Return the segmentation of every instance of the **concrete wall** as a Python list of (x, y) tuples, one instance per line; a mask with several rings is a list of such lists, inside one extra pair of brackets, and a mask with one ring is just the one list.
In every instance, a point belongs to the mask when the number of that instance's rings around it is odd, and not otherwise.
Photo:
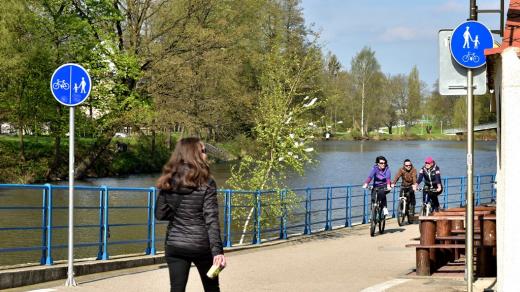
[(520, 253), (518, 248), (520, 244), (520, 232), (518, 228), (518, 220), (520, 213), (520, 190), (518, 181), (520, 170), (520, 60), (516, 54), (520, 53), (520, 48), (508, 47), (501, 54), (501, 75), (500, 98), (501, 104), (499, 109), (500, 113), (500, 164), (497, 194), (497, 250), (498, 262), (497, 279), (498, 291), (518, 291), (519, 287), (518, 280), (518, 268), (520, 264)]

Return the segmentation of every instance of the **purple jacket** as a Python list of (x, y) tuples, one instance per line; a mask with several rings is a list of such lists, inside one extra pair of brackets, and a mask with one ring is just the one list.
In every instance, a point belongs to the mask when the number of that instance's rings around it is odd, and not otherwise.
[(374, 180), (373, 186), (376, 187), (380, 187), (390, 185), (391, 181), (391, 173), (389, 167), (387, 166), (382, 170), (380, 170), (377, 164), (375, 165), (374, 165), (368, 177), (365, 181), (366, 185), (370, 183), (373, 178)]

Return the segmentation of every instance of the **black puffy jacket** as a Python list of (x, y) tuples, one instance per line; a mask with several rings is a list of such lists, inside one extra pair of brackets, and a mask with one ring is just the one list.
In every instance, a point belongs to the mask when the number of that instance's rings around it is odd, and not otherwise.
[[(208, 187), (200, 187), (196, 189), (184, 188), (180, 188), (174, 191), (168, 191), (160, 190), (157, 200), (155, 214), (156, 220), (165, 220), (169, 221), (166, 233), (166, 237), (165, 244), (172, 247), (175, 252), (180, 255), (189, 255), (191, 256), (204, 255), (211, 253), (213, 256), (223, 254), (223, 249), (220, 234), (216, 183), (212, 179)], [(181, 199), (178, 208), (174, 211), (175, 201)]]

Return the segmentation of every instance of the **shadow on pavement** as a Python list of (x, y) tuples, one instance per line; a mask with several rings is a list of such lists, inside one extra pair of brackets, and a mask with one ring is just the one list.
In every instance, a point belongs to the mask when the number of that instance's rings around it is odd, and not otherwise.
[(385, 229), (385, 232), (383, 233), (389, 233), (404, 232), (405, 230), (405, 228), (394, 228), (390, 229)]

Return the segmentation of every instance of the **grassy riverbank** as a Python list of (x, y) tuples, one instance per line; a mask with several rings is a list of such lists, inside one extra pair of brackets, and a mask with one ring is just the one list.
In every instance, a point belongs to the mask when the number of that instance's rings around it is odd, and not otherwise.
[[(392, 134), (392, 135), (380, 133), (373, 133), (373, 132), (368, 135), (367, 140), (380, 140), (403, 141), (415, 140), (434, 141), (466, 141), (466, 135), (455, 135), (433, 134), (425, 134), (421, 135), (413, 134)], [(496, 140), (496, 133), (493, 131), (485, 131), (483, 132), (476, 132), (474, 135), (475, 140), (487, 141), (492, 140)], [(336, 132), (331, 138), (334, 140), (362, 140), (360, 136), (353, 136), (347, 132)]]
[[(368, 136), (363, 139), (376, 140), (393, 140), (397, 141), (406, 140), (421, 140), (432, 141), (436, 140), (443, 141), (462, 141), (466, 140), (466, 135), (447, 135), (442, 133), (442, 129), (434, 127), (428, 133), (425, 128), (419, 125), (415, 125), (406, 132), (403, 128), (398, 128), (394, 127), (392, 130), (392, 134), (385, 133), (381, 133), (377, 131), (368, 132)], [(343, 140), (362, 140), (361, 133), (357, 131), (341, 132), (339, 131), (334, 133), (332, 139)], [(496, 140), (496, 130), (486, 130), (488, 131), (475, 132), (473, 137), (477, 140)], [(389, 132), (387, 128), (385, 132)]]
[[(157, 137), (154, 144), (150, 136), (146, 136), (126, 138), (117, 138), (112, 141), (107, 151), (97, 158), (87, 176), (95, 177), (116, 176), (141, 173), (159, 172), (170, 154), (164, 137)], [(0, 183), (35, 183), (47, 181), (47, 174), (54, 159), (53, 155), (54, 149), (52, 137), (43, 136), (24, 136), (24, 159), (20, 156), (19, 141), (17, 136), (0, 136)], [(76, 138), (75, 143), (75, 160), (77, 164), (95, 141), (89, 138)], [(68, 163), (68, 137), (61, 141), (60, 149), (59, 170), (67, 175)]]

